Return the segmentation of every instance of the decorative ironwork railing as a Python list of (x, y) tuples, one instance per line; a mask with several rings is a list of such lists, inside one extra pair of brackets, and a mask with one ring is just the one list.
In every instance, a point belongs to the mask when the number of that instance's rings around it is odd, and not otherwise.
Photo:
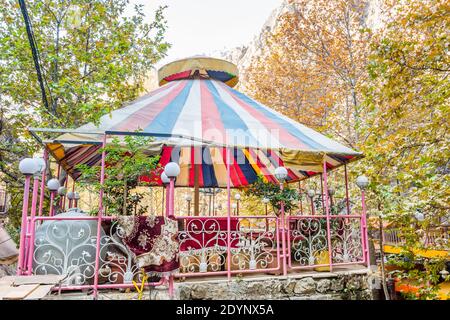
[[(244, 273), (261, 273), (280, 274), (284, 268), (292, 270), (340, 265), (365, 263), (363, 245), (361, 215), (331, 216), (315, 216), (288, 216), (284, 225), (278, 216), (232, 216), (229, 220), (225, 217), (176, 217), (179, 225), (178, 239), (179, 243), (179, 272), (174, 276), (179, 278), (196, 276), (229, 275)], [(133, 287), (132, 281), (141, 282), (142, 272), (136, 267), (134, 256), (123, 242), (123, 231), (114, 218), (105, 216), (101, 218), (102, 223), (98, 261), (96, 261), (97, 231), (97, 217), (61, 214), (53, 217), (35, 217), (30, 223), (35, 223), (35, 238), (27, 242), (28, 274), (64, 274), (68, 276), (63, 284), (63, 289), (102, 288), (122, 288)], [(163, 279), (146, 285), (158, 285), (167, 280)], [(283, 255), (283, 241), (285, 241), (286, 256)]]
[[(97, 230), (97, 217), (64, 215), (49, 217), (36, 217), (34, 221), (36, 229), (34, 239), (29, 239), (26, 258), (28, 262), (28, 274), (55, 274), (67, 276), (62, 283), (62, 288), (67, 290), (74, 289), (93, 288), (95, 284), (95, 278), (97, 274), (97, 288), (123, 288), (134, 287), (133, 280), (140, 283), (143, 275), (141, 271), (134, 262), (134, 255), (122, 241), (124, 235), (123, 230), (112, 217), (103, 216), (100, 240), (100, 249), (98, 257), (98, 264), (96, 264)], [(154, 286), (162, 284), (166, 279), (162, 279), (158, 282), (148, 282), (145, 286)]]
[(230, 234), (228, 238), (228, 221), (226, 217), (176, 217), (181, 223), (181, 228), (179, 232), (180, 252), (180, 277), (195, 276), (206, 273), (216, 274), (256, 272), (277, 270), (280, 268), (279, 257), (280, 245), (278, 227), (278, 221), (276, 217), (246, 216), (230, 217)]
[(364, 244), (362, 234), (361, 216), (353, 215), (329, 215), (329, 222), (326, 215), (292, 216), (288, 217), (287, 239), (289, 252), (288, 257), (288, 266), (292, 269), (304, 269), (340, 265), (364, 263)]

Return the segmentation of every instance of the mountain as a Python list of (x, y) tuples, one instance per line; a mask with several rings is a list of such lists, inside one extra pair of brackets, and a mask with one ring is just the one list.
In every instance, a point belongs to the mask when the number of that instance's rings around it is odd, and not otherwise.
[[(253, 40), (248, 45), (236, 47), (219, 53), (221, 57), (236, 64), (241, 72), (245, 72), (245, 70), (251, 63), (254, 58), (265, 54), (265, 42), (267, 38), (277, 27), (280, 20), (279, 18), (285, 13), (294, 11), (294, 5), (292, 0), (284, 0), (280, 6), (274, 10), (263, 25), (259, 34), (255, 35)], [(382, 23), (381, 19), (382, 15), (382, 4), (383, 0), (369, 0), (365, 10), (366, 11), (365, 20), (361, 23), (370, 28), (376, 29), (380, 27)]]

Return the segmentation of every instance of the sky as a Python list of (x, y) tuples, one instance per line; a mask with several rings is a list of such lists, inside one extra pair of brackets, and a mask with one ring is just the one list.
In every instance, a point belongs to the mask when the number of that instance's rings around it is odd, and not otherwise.
[(155, 9), (160, 5), (168, 5), (165, 16), (168, 22), (166, 40), (173, 45), (169, 50), (166, 58), (158, 63), (157, 68), (174, 60), (195, 55), (206, 55), (247, 44), (259, 33), (264, 23), (274, 9), (281, 4), (283, 0), (131, 0), (131, 4), (144, 4), (146, 15), (151, 18)]

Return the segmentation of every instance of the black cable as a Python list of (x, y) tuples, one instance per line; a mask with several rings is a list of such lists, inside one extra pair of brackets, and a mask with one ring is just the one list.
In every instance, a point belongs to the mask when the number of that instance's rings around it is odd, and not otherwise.
[(42, 96), (42, 100), (46, 109), (50, 111), (50, 109), (45, 89), (43, 75), (42, 75), (39, 61), (39, 57), (35, 40), (28, 14), (25, 2), (24, 0), (18, 0), (24, 20), (28, 37), (29, 43), (31, 48), (33, 59)]

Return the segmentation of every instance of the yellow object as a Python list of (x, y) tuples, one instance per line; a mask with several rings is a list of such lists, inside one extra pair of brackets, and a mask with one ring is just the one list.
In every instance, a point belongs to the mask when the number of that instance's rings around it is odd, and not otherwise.
[(148, 275), (142, 269), (142, 274), (143, 274), (141, 286), (140, 289), (137, 284), (133, 279), (133, 284), (138, 292), (138, 300), (142, 300), (143, 293), (144, 289), (145, 282), (147, 281), (148, 277)]
[(450, 297), (450, 282), (448, 281), (446, 282), (444, 282), (438, 285), (439, 287), (438, 296), (440, 300), (448, 300)]
[[(445, 250), (420, 249), (412, 249), (413, 253), (416, 255), (427, 258), (444, 258), (449, 257), (449, 251)], [(384, 248), (384, 252), (394, 254), (401, 254), (403, 251), (401, 247), (394, 246), (388, 245), (384, 245), (383, 250)]]
[[(328, 264), (330, 263), (329, 259), (329, 255), (328, 250), (323, 250), (314, 254), (314, 255), (316, 259), (316, 264)], [(325, 266), (321, 267), (317, 267), (313, 269), (316, 271), (321, 272), (330, 271), (330, 267), (328, 266)]]
[(325, 153), (319, 152), (314, 152), (295, 150), (281, 148), (279, 152), (285, 166), (293, 168), (300, 170), (308, 171), (321, 172), (323, 171), (323, 164)]

